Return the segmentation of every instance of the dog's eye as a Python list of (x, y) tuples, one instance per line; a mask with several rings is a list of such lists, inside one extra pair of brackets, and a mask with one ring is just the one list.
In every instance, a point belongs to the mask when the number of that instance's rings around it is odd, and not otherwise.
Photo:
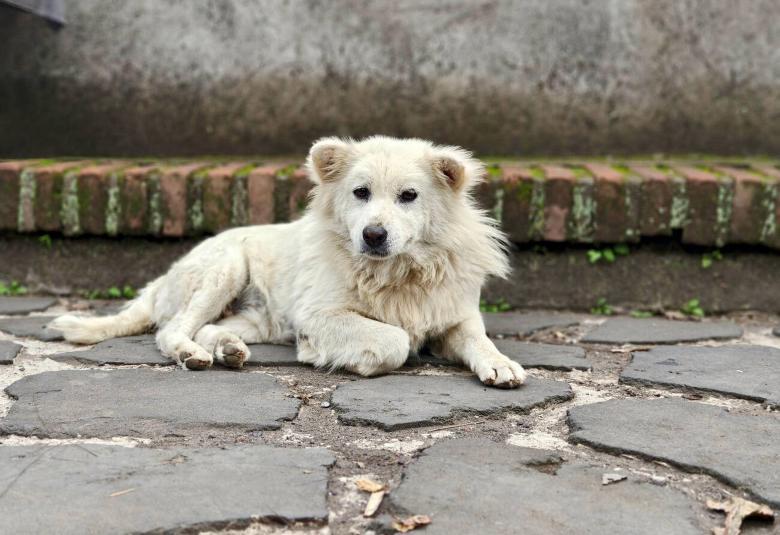
[(353, 191), (354, 196), (359, 199), (364, 200), (368, 199), (370, 196), (370, 191), (368, 188), (364, 187), (359, 187)]
[(399, 198), (402, 203), (409, 203), (415, 200), (418, 194), (415, 190), (411, 189), (409, 190), (405, 190), (400, 194)]

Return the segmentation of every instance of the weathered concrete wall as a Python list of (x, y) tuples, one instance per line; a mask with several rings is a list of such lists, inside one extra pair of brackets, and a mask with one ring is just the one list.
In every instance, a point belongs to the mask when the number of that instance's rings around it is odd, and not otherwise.
[(219, 1), (79, 0), (68, 3), (68, 25), (58, 33), (34, 17), (2, 8), (0, 15), (0, 156), (81, 154), (143, 155), (301, 153), (315, 137), (332, 133), (357, 136), (375, 133), (420, 136), (467, 146), (486, 154), (524, 154), (668, 152), (780, 153), (780, 3), (776, 0), (383, 0), (225, 0)]

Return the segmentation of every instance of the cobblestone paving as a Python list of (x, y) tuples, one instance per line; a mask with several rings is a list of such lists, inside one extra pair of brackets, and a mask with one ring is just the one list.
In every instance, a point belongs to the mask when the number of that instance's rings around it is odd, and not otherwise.
[(6, 341), (0, 341), (0, 364), (12, 364), (16, 356), (23, 347), (15, 343)]
[(61, 333), (47, 328), (48, 323), (54, 319), (54, 316), (32, 316), (28, 317), (22, 317), (0, 318), (0, 332), (4, 332), (18, 337), (29, 338), (34, 338), (43, 341), (59, 341), (63, 340)]
[[(326, 449), (299, 449), (264, 446), (239, 446), (229, 449), (205, 448), (142, 449), (116, 446), (71, 444), (59, 445), (12, 446), (0, 448), (0, 481), (15, 481), (14, 485), (0, 500), (0, 514), (3, 533), (56, 533), (60, 534), (107, 533), (132, 533), (181, 529), (193, 526), (229, 525), (236, 520), (259, 516), (276, 516), (290, 520), (327, 519), (327, 469), (335, 460)], [(33, 503), (45, 504), (34, 515), (20, 515)], [(85, 514), (89, 515), (89, 530), (80, 522)]]
[(586, 335), (582, 341), (592, 343), (619, 344), (633, 343), (642, 344), (664, 344), (701, 341), (701, 340), (730, 339), (739, 338), (742, 334), (742, 330), (735, 324), (728, 322), (703, 322), (677, 321), (657, 319), (616, 318), (608, 320), (603, 324)]
[(56, 299), (47, 297), (0, 297), (0, 315), (11, 315), (26, 314), (34, 312), (39, 312), (47, 309), (56, 303)]
[(683, 346), (657, 347), (649, 351), (635, 353), (631, 363), (620, 376), (622, 382), (639, 384), (675, 386), (697, 390), (717, 392), (764, 402), (776, 406), (780, 404), (780, 350), (765, 346), (728, 345), (717, 347), (687, 347)]
[(565, 382), (546, 379), (530, 378), (523, 388), (504, 390), (485, 386), (474, 376), (438, 376), (390, 375), (369, 381), (354, 381), (338, 387), (332, 397), (332, 402), (341, 422), (352, 425), (376, 425), (387, 431), (444, 422), (452, 419), (454, 414), (496, 414), (507, 411), (526, 412), (535, 407), (567, 400), (573, 396), (571, 389)]
[(537, 313), (518, 313), (482, 314), (485, 320), (486, 330), (491, 336), (501, 335), (508, 336), (527, 336), (541, 330), (553, 327), (563, 328), (577, 325), (584, 319), (584, 315), (558, 313), (535, 312)]
[(576, 533), (699, 534), (696, 503), (680, 491), (668, 491), (633, 475), (622, 483), (602, 487), (603, 467), (578, 461), (565, 462), (554, 455), (540, 456), (540, 449), (509, 448), (485, 439), (463, 439), (442, 442), (431, 447), (408, 469), (404, 480), (391, 499), (394, 506), (410, 511), (418, 511), (423, 503), (439, 520), (424, 532), (436, 534), (467, 533)]
[[(197, 373), (182, 371), (156, 353), (151, 335), (107, 341), (87, 349), (65, 343), (43, 329), (49, 317), (68, 310), (99, 314), (104, 309), (83, 301), (61, 299), (45, 309), (16, 297), (13, 311), (31, 310), (27, 315), (0, 318), (0, 419), (0, 533), (115, 533), (180, 532), (340, 534), (393, 533), (392, 520), (415, 514), (429, 515), (433, 522), (419, 533), (709, 533), (724, 522), (723, 514), (707, 509), (706, 500), (742, 497), (780, 507), (780, 340), (772, 334), (779, 317), (749, 313), (691, 322), (534, 312), (487, 315), (486, 322), (503, 352), (529, 368), (530, 382), (516, 391), (485, 388), (468, 371), (428, 355), (412, 358), (407, 366), (388, 376), (370, 379), (299, 366), (289, 346), (252, 345), (253, 359), (241, 372), (219, 368)], [(386, 484), (386, 494), (375, 516), (363, 516), (369, 494), (356, 488), (361, 478)], [(777, 523), (748, 523), (742, 531), (749, 534), (780, 533)]]

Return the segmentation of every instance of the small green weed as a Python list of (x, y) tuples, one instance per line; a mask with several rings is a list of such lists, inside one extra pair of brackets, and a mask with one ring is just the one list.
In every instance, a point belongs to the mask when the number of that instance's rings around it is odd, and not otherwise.
[(47, 234), (45, 234), (38, 237), (38, 241), (41, 245), (47, 249), (51, 249), (52, 247), (52, 241), (51, 237)]
[(685, 303), (681, 308), (681, 312), (686, 315), (694, 317), (703, 318), (705, 315), (704, 309), (701, 307), (700, 300), (696, 298), (694, 298)]
[(591, 313), (597, 315), (602, 315), (609, 316), (614, 314), (614, 311), (611, 305), (608, 304), (606, 298), (599, 298), (595, 306), (591, 309)]
[(633, 310), (630, 312), (630, 316), (636, 318), (649, 318), (654, 316), (654, 313), (650, 311), (640, 310)]
[(603, 260), (608, 263), (614, 263), (618, 256), (628, 256), (630, 253), (630, 248), (625, 244), (619, 244), (614, 246), (601, 249), (591, 249), (587, 251), (587, 257), (590, 264), (595, 264)]
[(103, 299), (132, 299), (136, 297), (137, 293), (135, 289), (128, 285), (126, 285), (122, 288), (114, 286), (104, 290), (89, 290), (82, 293), (85, 298), (90, 300)]
[(0, 280), (0, 296), (17, 296), (24, 295), (28, 293), (28, 289), (23, 285), (17, 281), (11, 281), (10, 283), (6, 283)]
[(494, 313), (510, 311), (512, 307), (504, 299), (500, 299), (494, 303), (490, 303), (485, 300), (480, 300), (480, 310), (483, 312)]
[(715, 250), (710, 253), (703, 254), (701, 260), (701, 266), (703, 269), (707, 269), (711, 267), (715, 261), (719, 261), (723, 259), (723, 256), (720, 250)]

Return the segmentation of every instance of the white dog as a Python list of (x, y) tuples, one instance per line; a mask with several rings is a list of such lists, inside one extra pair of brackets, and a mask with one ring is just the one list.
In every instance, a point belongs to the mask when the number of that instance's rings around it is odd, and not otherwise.
[(375, 136), (359, 142), (330, 138), (320, 139), (311, 149), (306, 165), (314, 185), (309, 211), (297, 222), (231, 229), (204, 241), (172, 266), (169, 272), (151, 283), (116, 316), (87, 318), (68, 315), (57, 318), (51, 326), (62, 331), (68, 341), (87, 344), (157, 328), (156, 340), (162, 353), (188, 369), (207, 369), (215, 360), (229, 367), (241, 367), (251, 353), (245, 344), (297, 342), (298, 360), (320, 367), (343, 368), (369, 377), (402, 367), (409, 354), (427, 342), (436, 355), (466, 364), (487, 385), (516, 388), (527, 377), (522, 367), (499, 352), (486, 334), (479, 308), (480, 289), (487, 275), (505, 276), (509, 269), (505, 238), (486, 215), (474, 207), (469, 191), (483, 176), (482, 165), (461, 148), (436, 146), (426, 141)]

